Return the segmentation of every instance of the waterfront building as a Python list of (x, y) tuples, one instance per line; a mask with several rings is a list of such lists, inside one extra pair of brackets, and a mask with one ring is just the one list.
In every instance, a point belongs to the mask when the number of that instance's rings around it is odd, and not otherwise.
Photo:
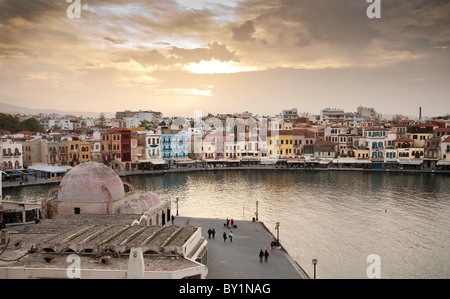
[(424, 151), (424, 155), (423, 166), (426, 168), (435, 168), (438, 161), (439, 161), (441, 154), (440, 152), (441, 148), (441, 138), (437, 137), (435, 137), (426, 140)]
[(150, 130), (145, 132), (145, 148), (146, 150), (145, 155), (145, 159), (158, 158), (162, 157), (161, 156), (161, 135), (158, 131), (154, 130)]
[(438, 128), (434, 129), (433, 134), (434, 137), (438, 137), (440, 138), (447, 135), (450, 136), (450, 127), (445, 127), (447, 128)]
[(91, 161), (91, 143), (88, 141), (79, 141), (79, 146), (80, 150), (79, 157), (79, 163), (84, 163), (90, 161)]
[(370, 151), (369, 149), (359, 148), (353, 150), (355, 158), (360, 159), (370, 159)]
[(280, 142), (279, 137), (279, 131), (277, 130), (272, 130), (268, 131), (267, 139), (268, 147), (268, 156), (277, 157), (279, 156), (279, 146)]
[(97, 131), (93, 133), (92, 138), (93, 139), (89, 139), (91, 150), (91, 161), (99, 162), (100, 163), (102, 162), (101, 145), (101, 133)]
[(436, 167), (439, 169), (450, 169), (450, 136), (443, 136), (442, 138), (441, 136), (440, 147), (440, 160), (436, 163)]
[(419, 169), (422, 167), (422, 163), (424, 158), (424, 148), (420, 148), (412, 147), (410, 148), (399, 148), (397, 149), (398, 153), (398, 157), (400, 166), (404, 169)]
[(337, 146), (338, 144), (336, 142), (320, 140), (316, 140), (314, 144), (314, 157), (317, 158), (335, 158), (337, 155)]
[(110, 130), (101, 133), (101, 149), (102, 161), (110, 165), (114, 169), (120, 169), (121, 167), (120, 163), (118, 162), (121, 156), (121, 143), (120, 139), (121, 135), (119, 131)]
[(287, 157), (295, 155), (294, 154), (294, 148), (293, 135), (292, 130), (281, 130), (277, 133), (279, 133), (279, 156), (283, 157)]
[(7, 138), (2, 138), (0, 143), (1, 159), (1, 164), (2, 170), (19, 170), (23, 169), (22, 142), (16, 142), (11, 139)]
[(226, 136), (226, 134), (222, 132), (217, 132), (213, 133), (210, 133), (204, 136), (202, 146), (202, 154), (203, 152), (202, 160), (206, 160), (225, 159)]
[(366, 140), (366, 145), (370, 150), (370, 156), (372, 160), (376, 159), (380, 160), (384, 160), (384, 150), (386, 146), (387, 132), (389, 130), (379, 127), (368, 127), (364, 129), (364, 136)]
[(409, 127), (408, 125), (404, 124), (396, 124), (391, 127), (391, 131), (396, 134), (396, 138), (406, 138), (408, 133)]
[(189, 141), (190, 143), (190, 137), (188, 131), (184, 130), (176, 129), (162, 129), (161, 134), (161, 157), (164, 159), (183, 158), (187, 158), (188, 156), (190, 146)]
[[(154, 193), (137, 194), (130, 184), (124, 183), (116, 173), (104, 164), (89, 162), (77, 166), (67, 173), (59, 186), (50, 190), (42, 203), (41, 211), (44, 219), (15, 234), (2, 233), (1, 242), (15, 244), (3, 249), (0, 264), (0, 278), (101, 278), (105, 279), (144, 278), (205, 278), (209, 270), (206, 266), (207, 242), (202, 236), (201, 228), (192, 226), (174, 226), (171, 222), (171, 204), (169, 200), (162, 200)], [(76, 257), (79, 263), (71, 272), (69, 268), (73, 260), (68, 264), (68, 257)], [(48, 200), (53, 191), (58, 193), (57, 198)]]
[(119, 128), (112, 128), (111, 131), (112, 131), (119, 134), (120, 154), (116, 159), (117, 159), (121, 162), (121, 166), (126, 170), (130, 170), (131, 168), (131, 130), (127, 128), (117, 127)]
[(417, 124), (410, 126), (410, 131), (408, 135), (407, 133), (407, 137), (413, 139), (414, 141), (414, 146), (417, 147), (422, 147), (422, 149), (425, 145), (426, 140), (432, 138), (433, 136), (434, 127), (432, 124), (426, 123), (419, 123), (421, 124)]
[(296, 128), (292, 130), (293, 140), (293, 151), (295, 155), (311, 154), (312, 156), (313, 152), (313, 145), (316, 139), (314, 133), (306, 129), (298, 129)]
[(23, 152), (23, 164), (24, 168), (26, 168), (35, 164), (40, 163), (42, 162), (41, 157), (41, 150), (42, 136), (33, 136), (35, 137), (31, 137), (27, 140), (22, 142)]

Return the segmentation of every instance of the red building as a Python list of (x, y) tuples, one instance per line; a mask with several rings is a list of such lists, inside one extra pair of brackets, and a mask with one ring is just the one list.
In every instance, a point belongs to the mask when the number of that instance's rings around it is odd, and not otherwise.
[(127, 128), (123, 128), (119, 127), (117, 128), (113, 128), (110, 130), (115, 132), (120, 133), (120, 141), (121, 147), (120, 145), (121, 152), (120, 159), (121, 157), (121, 162), (125, 163), (127, 162), (131, 162), (131, 130)]

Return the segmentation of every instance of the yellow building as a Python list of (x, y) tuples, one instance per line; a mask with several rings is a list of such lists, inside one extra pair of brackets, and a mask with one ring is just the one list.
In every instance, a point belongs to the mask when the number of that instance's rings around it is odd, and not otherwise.
[(79, 143), (80, 153), (79, 157), (80, 161), (80, 163), (91, 161), (91, 143), (88, 141), (80, 141)]
[(292, 130), (280, 130), (279, 133), (279, 148), (280, 156), (286, 156), (286, 157), (295, 155), (294, 154), (293, 145), (293, 135)]
[(355, 149), (353, 150), (355, 158), (360, 159), (369, 159), (370, 157), (370, 150), (368, 149)]
[(273, 156), (286, 157), (294, 155), (293, 140), (293, 135), (292, 130), (275, 130), (268, 132), (267, 140), (268, 156)]
[(79, 164), (81, 164), (80, 159), (80, 145), (79, 141), (68, 141), (68, 164), (71, 166), (75, 166)]
[(267, 155), (270, 156), (275, 157), (279, 156), (279, 138), (278, 131), (276, 130), (272, 131), (268, 131), (267, 136)]

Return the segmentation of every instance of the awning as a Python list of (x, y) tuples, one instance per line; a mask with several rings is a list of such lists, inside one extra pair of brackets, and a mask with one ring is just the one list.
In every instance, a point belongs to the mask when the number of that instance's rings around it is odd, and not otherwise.
[(385, 159), (384, 162), (387, 163), (399, 163), (399, 159)]
[(317, 164), (321, 162), (320, 160), (305, 160), (305, 163), (317, 163)]
[(260, 164), (269, 165), (275, 164), (278, 160), (278, 158), (276, 157), (261, 157), (260, 160)]
[(249, 161), (247, 162), (254, 161), (260, 161), (260, 158), (258, 157), (249, 156), (245, 156), (241, 158), (241, 162), (242, 162)]
[(292, 158), (288, 159), (287, 163), (305, 163), (305, 159), (303, 158)]
[(138, 163), (150, 163), (154, 165), (159, 165), (166, 164), (166, 161), (162, 159), (157, 158), (153, 158), (153, 159), (142, 160), (138, 160)]
[(422, 164), (422, 160), (420, 158), (420, 160), (404, 159), (399, 159), (399, 164), (402, 165), (420, 165)]
[(208, 158), (210, 159), (205, 159), (202, 161), (209, 163), (227, 162), (227, 159), (223, 158), (218, 158), (216, 159), (212, 158)]
[(366, 160), (353, 158), (341, 158), (339, 159), (334, 159), (333, 162), (335, 164), (371, 164), (371, 162), (370, 160)]
[(61, 167), (57, 166), (51, 166), (44, 164), (40, 164), (32, 166), (31, 166), (28, 168), (37, 171), (52, 173), (66, 173), (67, 171), (67, 170)]
[(179, 163), (177, 164), (182, 164), (195, 163), (195, 161), (189, 158), (174, 158), (174, 160), (173, 158), (174, 162)]
[(441, 166), (450, 166), (450, 161), (443, 160), (439, 160), (441, 161), (438, 161), (436, 165)]

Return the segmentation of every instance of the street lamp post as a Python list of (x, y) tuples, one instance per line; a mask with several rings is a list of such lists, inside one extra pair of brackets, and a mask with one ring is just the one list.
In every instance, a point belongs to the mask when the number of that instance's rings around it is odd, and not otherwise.
[(277, 237), (277, 246), (279, 246), (279, 230), (280, 222), (276, 222)]
[(259, 202), (257, 200), (256, 203), (256, 211), (255, 215), (256, 217), (256, 221), (258, 221), (258, 206)]
[(177, 196), (176, 201), (177, 211), (176, 216), (179, 216), (178, 209), (178, 203), (179, 199)]
[(313, 259), (312, 262), (314, 266), (314, 279), (316, 279), (316, 267), (318, 260), (319, 259)]
[(3, 175), (2, 177), (3, 173), (7, 174), (1, 170), (0, 171), (0, 207), (1, 205), (1, 201), (3, 200), (2, 189), (2, 185)]

